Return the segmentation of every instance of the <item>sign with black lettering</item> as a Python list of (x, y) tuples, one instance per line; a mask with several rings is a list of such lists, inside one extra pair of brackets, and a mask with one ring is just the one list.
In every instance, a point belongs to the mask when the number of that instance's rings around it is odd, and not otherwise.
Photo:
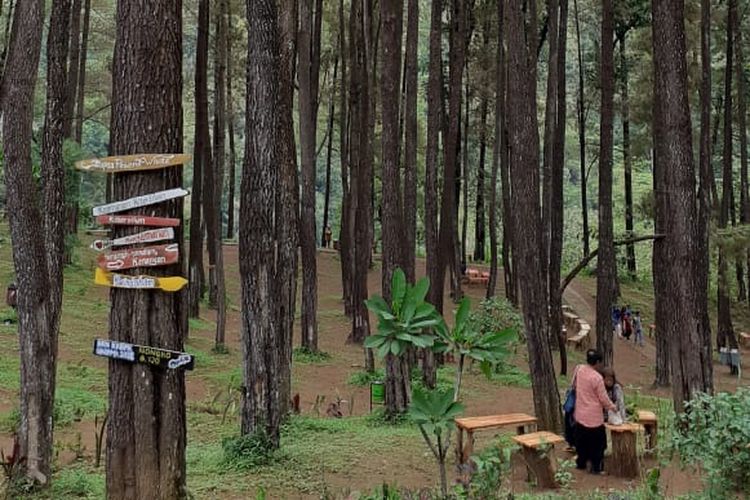
[(146, 364), (164, 369), (178, 369), (193, 370), (194, 366), (194, 356), (188, 353), (168, 350), (147, 346), (138, 345), (122, 342), (100, 339), (96, 339), (94, 343), (94, 354), (100, 356), (126, 361)]

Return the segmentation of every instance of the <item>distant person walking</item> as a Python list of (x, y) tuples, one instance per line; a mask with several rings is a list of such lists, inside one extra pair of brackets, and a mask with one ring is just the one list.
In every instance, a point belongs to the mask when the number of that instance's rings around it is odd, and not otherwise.
[(639, 346), (644, 347), (644, 341), (642, 325), (642, 320), (640, 315), (640, 311), (635, 311), (633, 318), (633, 326), (635, 334), (634, 342), (638, 344)]
[(576, 423), (576, 450), (578, 454), (576, 461), (577, 468), (584, 471), (590, 461), (591, 465), (590, 472), (594, 474), (601, 474), (603, 470), (603, 458), (606, 447), (606, 434), (604, 424), (604, 410), (617, 411), (617, 406), (609, 399), (601, 372), (603, 358), (600, 352), (590, 349), (587, 353), (587, 364), (577, 366), (575, 376), (575, 382), (576, 398), (574, 416)]
[(621, 312), (619, 308), (615, 305), (612, 311), (612, 318), (613, 328), (616, 335), (621, 338), (622, 336), (622, 331)]

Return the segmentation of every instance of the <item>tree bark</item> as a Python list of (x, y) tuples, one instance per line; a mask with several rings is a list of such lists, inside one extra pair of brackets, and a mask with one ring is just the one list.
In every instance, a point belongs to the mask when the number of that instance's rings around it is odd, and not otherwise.
[[(58, 278), (62, 264), (59, 260), (63, 254), (52, 255), (48, 265), (46, 253), (59, 244), (59, 208), (47, 204), (58, 205), (63, 194), (60, 190), (61, 140), (58, 136), (59, 90), (57, 79), (60, 68), (60, 39), (67, 31), (53, 30), (52, 40), (48, 42), (49, 73), (54, 75), (47, 101), (47, 115), (45, 119), (45, 152), (44, 187), (45, 208), (58, 210), (43, 217), (39, 209), (39, 199), (32, 173), (31, 151), (34, 95), (41, 49), (44, 14), (44, 1), (20, 2), (14, 12), (13, 34), (9, 43), (2, 88), (4, 172), (14, 268), (18, 287), (17, 309), (19, 324), (18, 330), (20, 354), (20, 425), (18, 431), (20, 455), (27, 460), (22, 466), (27, 477), (42, 484), (47, 483), (51, 477), (53, 456), (53, 414), (57, 347), (56, 324), (59, 319), (59, 300), (62, 285)], [(54, 11), (56, 20), (66, 8), (61, 1)], [(48, 239), (40, 237), (40, 228), (53, 230)], [(65, 30), (64, 24), (58, 29)]]
[(226, 84), (227, 98), (227, 106), (226, 110), (227, 116), (227, 132), (229, 140), (229, 161), (228, 184), (227, 225), (226, 236), (228, 240), (234, 239), (235, 233), (235, 201), (236, 167), (237, 163), (235, 141), (235, 125), (234, 102), (232, 87), (233, 77), (233, 69), (234, 60), (232, 54), (234, 35), (232, 21), (233, 17), (232, 2), (230, 1), (227, 6), (227, 29), (226, 54), (227, 80)]
[(614, 7), (613, 0), (603, 0), (601, 32), (601, 54), (600, 58), (601, 100), (599, 171), (599, 251), (597, 269), (597, 292), (596, 325), (597, 349), (603, 354), (605, 365), (613, 366), (614, 359), (612, 338), (611, 309), (617, 300), (617, 271), (614, 248), (612, 208), (613, 123), (614, 70), (613, 51), (614, 29)]
[[(474, 260), (480, 262), (485, 260), (485, 178), (485, 169), (487, 142), (488, 89), (481, 88), (480, 116), (479, 143), (479, 161), (477, 170), (477, 174), (475, 213), (475, 235)], [(485, 54), (489, 51), (490, 29), (490, 23), (486, 21), (483, 31), (483, 51)], [(489, 68), (483, 67), (483, 75), (489, 74)]]
[[(737, 99), (738, 103), (737, 110), (737, 123), (740, 146), (740, 223), (743, 225), (750, 223), (750, 196), (748, 182), (748, 163), (747, 140), (747, 104), (746, 85), (744, 73), (744, 58), (742, 40), (742, 31), (739, 26), (740, 22), (740, 16), (736, 15), (733, 20), (735, 24), (733, 30), (735, 37), (734, 41), (736, 56), (735, 73), (737, 80)], [(747, 263), (747, 268), (750, 273), (750, 252), (748, 252)], [(744, 285), (745, 280), (743, 276), (742, 281)]]
[(417, 208), (417, 174), (418, 122), (417, 117), (418, 75), (419, 12), (419, 0), (407, 0), (407, 21), (405, 67), (405, 80), (406, 84), (405, 93), (404, 118), (405, 130), (405, 157), (403, 199), (404, 223), (404, 252), (403, 265), (406, 276), (410, 283), (414, 283), (416, 278)]
[(318, 103), (320, 39), (314, 40), (313, 34), (317, 16), (323, 14), (313, 10), (313, 0), (300, 0), (300, 21), (298, 37), (298, 47), (299, 67), (298, 71), (299, 85), (299, 130), (301, 157), (302, 202), (301, 209), (300, 239), (302, 263), (302, 295), (301, 346), (315, 352), (318, 348), (317, 311), (317, 281), (316, 209), (316, 148)]
[(457, 163), (456, 202), (456, 216), (458, 221), (458, 200), (462, 200), (463, 211), (460, 246), (460, 263), (468, 263), (467, 252), (468, 222), (469, 214), (469, 185), (470, 175), (469, 152), (469, 136), (471, 104), (472, 98), (468, 68), (468, 63), (465, 69), (465, 100), (463, 124), (459, 126), (459, 149), (458, 153), (463, 159)]
[(283, 415), (284, 381), (290, 360), (283, 345), (288, 342), (286, 329), (295, 310), (289, 308), (287, 287), (296, 288), (294, 280), (289, 281), (289, 264), (296, 266), (296, 260), (287, 262), (289, 243), (296, 243), (296, 219), (285, 219), (290, 213), (282, 209), (297, 190), (296, 178), (288, 179), (293, 162), (288, 152), (294, 151), (291, 106), (291, 89), (285, 89), (284, 84), (290, 84), (293, 43), (287, 44), (296, 18), (294, 4), (283, 2), (278, 7), (274, 0), (247, 0), (248, 42), (246, 147), (242, 179), (240, 218), (240, 268), (242, 291), (242, 336), (244, 365), (244, 387), (242, 411), (242, 434), (265, 434), (274, 446), (279, 446), (279, 428)]
[(193, 318), (198, 318), (200, 314), (200, 303), (204, 272), (203, 267), (203, 236), (201, 212), (204, 206), (203, 199), (203, 176), (204, 169), (210, 169), (211, 152), (209, 145), (210, 141), (208, 125), (208, 106), (207, 71), (210, 5), (208, 0), (200, 0), (198, 7), (198, 16), (195, 73), (195, 126), (190, 221), (189, 231), (190, 237), (188, 307), (188, 315)]
[(350, 152), (349, 140), (350, 128), (350, 118), (348, 105), (349, 91), (347, 76), (347, 59), (349, 55), (347, 51), (344, 6), (343, 0), (339, 1), (339, 13), (340, 53), (342, 69), (341, 80), (341, 99), (339, 125), (340, 151), (340, 170), (342, 186), (342, 197), (339, 241), (342, 275), (342, 284), (345, 315), (351, 318), (353, 314), (352, 290), (353, 240), (353, 229), (351, 221), (352, 205), (352, 192), (350, 182), (350, 164), (349, 160)]
[[(143, 153), (176, 153), (182, 151), (183, 124), (182, 107), (182, 2), (169, 0), (147, 2), (117, 1), (115, 49), (113, 63), (113, 92), (117, 97), (112, 106), (112, 153), (116, 155)], [(146, 365), (109, 360), (109, 422), (107, 434), (107, 494), (109, 499), (134, 498), (187, 498), (185, 465), (186, 429), (184, 372), (179, 370), (159, 370)], [(183, 351), (185, 304), (180, 295), (151, 290), (111, 289), (110, 339), (178, 351)], [(169, 169), (114, 176), (113, 199), (124, 199), (182, 185), (182, 172), (180, 166)], [(182, 219), (183, 201), (174, 200), (152, 208), (153, 215)], [(181, 274), (181, 264), (150, 269), (150, 274), (161, 276)], [(114, 229), (114, 238), (129, 234), (135, 229), (124, 226)], [(175, 238), (184, 253), (183, 235), (179, 225)]]
[(213, 170), (213, 186), (214, 198), (213, 223), (215, 227), (215, 240), (208, 243), (215, 245), (216, 302), (217, 316), (215, 338), (215, 348), (217, 352), (222, 352), (225, 348), (226, 310), (226, 298), (225, 275), (223, 260), (222, 201), (224, 189), (224, 167), (226, 155), (225, 139), (226, 133), (226, 115), (227, 59), (226, 55), (228, 0), (219, 0), (216, 16), (216, 28), (214, 63), (214, 97)]
[[(619, 37), (619, 47), (621, 82), (621, 104), (623, 147), (623, 156), (625, 192), (625, 219), (626, 237), (631, 237), (633, 233), (633, 197), (632, 174), (632, 165), (630, 149), (630, 124), (629, 101), (628, 63), (626, 53), (626, 32), (623, 32)], [(635, 248), (633, 244), (628, 244), (626, 247), (626, 259), (628, 272), (632, 278), (636, 278), (636, 265)]]
[[(504, 45), (504, 0), (497, 0), (496, 10), (498, 27), (497, 50), (496, 58), (494, 134), (489, 213), (490, 249), (490, 277), (487, 289), (486, 298), (494, 297), (498, 280), (498, 192), (498, 173), (500, 165), (504, 160), (503, 154), (505, 147), (504, 135), (505, 111), (505, 65), (504, 60), (505, 56)], [(503, 217), (503, 224), (507, 218)], [(503, 264), (506, 265), (504, 256)]]
[(578, 0), (574, 0), (574, 6), (577, 46), (578, 68), (578, 79), (577, 112), (580, 165), (581, 193), (583, 254), (587, 256), (590, 252), (588, 214), (587, 189), (586, 148), (586, 130), (584, 84), (583, 49), (581, 39), (580, 19), (578, 7)]
[(326, 238), (326, 233), (330, 226), (330, 199), (332, 160), (334, 119), (336, 111), (335, 107), (339, 57), (339, 51), (335, 52), (332, 82), (328, 105), (328, 116), (326, 136), (327, 140), (325, 190), (324, 203), (323, 222), (321, 230), (321, 246), (326, 247), (330, 245)]
[[(688, 90), (684, 17), (684, 4), (682, 0), (656, 0), (652, 3), (654, 68), (655, 81), (654, 98), (655, 105), (654, 124), (655, 163), (662, 171), (667, 183), (663, 187), (669, 194), (669, 212), (661, 215), (667, 218), (664, 225), (666, 236), (662, 243), (666, 248), (666, 267), (654, 268), (654, 274), (663, 273), (670, 287), (667, 297), (666, 323), (657, 323), (657, 331), (669, 340), (674, 407), (678, 413), (684, 410), (684, 402), (689, 400), (698, 392), (712, 392), (712, 380), (706, 377), (706, 365), (711, 365), (711, 359), (704, 356), (701, 314), (695, 309), (696, 299), (695, 289), (699, 281), (696, 276), (695, 242), (698, 238), (696, 219), (696, 196)], [(664, 207), (657, 202), (657, 212)]]
[(84, 116), (85, 102), (86, 65), (87, 61), (89, 30), (90, 24), (91, 0), (85, 0), (83, 14), (83, 22), (81, 44), (77, 94), (76, 103), (77, 108), (76, 115), (76, 121), (74, 139), (78, 144), (82, 144), (82, 131)]
[[(723, 160), (722, 193), (718, 228), (723, 229), (728, 227), (733, 197), (733, 171), (732, 167), (733, 159), (733, 125), (732, 108), (733, 104), (732, 85), (734, 27), (736, 23), (734, 19), (737, 15), (737, 5), (736, 0), (728, 0), (728, 13), (726, 49), (726, 60), (724, 90)], [(719, 274), (717, 294), (718, 320), (717, 347), (738, 347), (732, 323), (730, 294), (728, 276), (728, 261), (725, 249), (719, 246), (718, 272)]]
[[(541, 260), (547, 256), (542, 244), (541, 210), (539, 187), (539, 138), (536, 113), (536, 58), (534, 52), (536, 45), (536, 6), (531, 0), (526, 13), (522, 11), (521, 2), (510, 2), (507, 6), (506, 16), (508, 39), (508, 95), (514, 96), (509, 108), (510, 163), (513, 200), (514, 247), (517, 256), (523, 263), (518, 269), (534, 401), (535, 413), (539, 420), (539, 429), (558, 430), (562, 428), (561, 407), (550, 347), (547, 335), (548, 306), (546, 288), (546, 277), (542, 272)], [(524, 34), (524, 25), (528, 31)]]
[[(435, 306), (438, 311), (443, 312), (443, 275), (440, 271), (440, 248), (438, 226), (439, 203), (438, 198), (438, 174), (440, 133), (442, 126), (442, 26), (443, 0), (432, 0), (431, 13), (429, 47), (429, 66), (427, 100), (427, 136), (424, 196), (425, 210), (425, 221), (424, 219), (427, 274), (430, 280), (430, 289), (428, 293), (428, 301)], [(428, 387), (433, 388), (436, 382), (436, 372), (433, 353), (425, 349), (423, 361), (423, 380)]]
[(81, 32), (80, 27), (82, 8), (82, 0), (72, 0), (72, 5), (68, 45), (69, 53), (69, 61), (67, 81), (66, 116), (64, 126), (65, 137), (68, 138), (72, 137), (76, 98), (78, 91), (79, 66), (81, 58), (81, 51), (80, 40)]

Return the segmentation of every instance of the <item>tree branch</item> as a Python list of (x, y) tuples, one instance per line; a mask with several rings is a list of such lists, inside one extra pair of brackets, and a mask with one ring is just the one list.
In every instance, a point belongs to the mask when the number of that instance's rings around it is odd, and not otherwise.
[[(588, 264), (592, 260), (598, 255), (598, 247), (582, 259), (565, 277), (561, 282), (560, 289), (560, 295), (562, 295), (569, 284)], [(655, 240), (663, 238), (666, 235), (660, 234), (653, 234), (644, 236), (634, 237), (622, 240), (615, 241), (613, 246), (619, 246), (637, 243), (639, 242)]]

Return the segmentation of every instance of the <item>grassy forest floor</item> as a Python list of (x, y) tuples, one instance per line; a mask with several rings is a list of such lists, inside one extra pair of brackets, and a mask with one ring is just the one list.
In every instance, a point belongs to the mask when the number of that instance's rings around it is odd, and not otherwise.
[[(435, 488), (438, 482), (437, 468), (417, 429), (409, 424), (390, 425), (369, 414), (368, 392), (362, 371), (363, 349), (345, 343), (350, 325), (342, 310), (339, 258), (332, 252), (320, 252), (318, 264), (320, 346), (326, 356), (295, 355), (292, 392), (300, 394), (302, 415), (291, 419), (283, 431), (281, 451), (272, 463), (248, 471), (225, 459), (221, 440), (238, 435), (239, 386), (241, 382), (239, 284), (237, 246), (224, 247), (228, 293), (227, 354), (213, 354), (214, 312), (204, 309), (202, 320), (192, 320), (187, 350), (196, 356), (196, 370), (187, 373), (188, 435), (188, 487), (195, 499), (249, 499), (264, 490), (267, 498), (297, 498), (344, 497), (353, 491), (369, 491), (385, 482), (411, 488)], [(94, 468), (96, 420), (104, 415), (107, 402), (107, 361), (91, 355), (93, 339), (107, 337), (109, 300), (107, 288), (93, 287), (94, 254), (86, 249), (90, 238), (84, 236), (73, 266), (67, 267), (60, 344), (56, 414), (57, 470), (52, 488), (42, 498), (104, 498), (104, 468)], [(466, 376), (463, 394), (467, 416), (520, 411), (534, 413), (525, 353), (519, 350), (508, 369), (488, 380), (475, 370)], [(616, 340), (616, 367), (630, 404), (668, 414), (668, 391), (649, 389), (653, 376), (654, 345), (651, 339), (644, 349)], [(13, 429), (18, 419), (18, 347), (15, 325), (1, 325), (0, 330), (0, 448), (10, 451)], [(640, 484), (608, 476), (594, 477), (571, 469), (572, 478), (562, 494), (579, 497), (586, 493), (633, 490)], [(661, 484), (665, 496), (673, 496), (701, 489), (698, 474), (682, 470), (673, 462), (662, 467)], [(565, 300), (593, 325), (595, 281), (589, 277), (580, 277), (569, 287)], [(652, 322), (652, 291), (646, 284), (634, 283), (622, 286), (625, 301), (643, 312), (645, 326)], [(14, 277), (6, 226), (0, 229), (0, 282), (4, 287)], [(538, 492), (526, 482), (525, 467), (516, 459), (507, 488), (518, 494)], [(721, 389), (730, 390), (739, 383), (724, 367), (716, 367), (716, 381)], [(342, 398), (344, 418), (332, 419), (324, 416), (327, 403)], [(380, 274), (377, 262), (369, 277), (369, 293), (380, 293)], [(493, 432), (479, 434), (476, 449), (480, 450), (494, 439)], [(447, 366), (439, 372), (442, 383), (451, 384), (453, 367)], [(475, 287), (467, 289), (476, 305), (485, 290)], [(643, 471), (658, 464), (652, 458), (643, 462)], [(582, 362), (580, 353), (571, 353), (571, 363)], [(13, 313), (8, 309), (0, 309), (0, 321)], [(738, 319), (738, 327), (748, 325), (746, 314)], [(449, 471), (455, 470), (452, 450)], [(561, 390), (568, 384), (561, 379)]]

